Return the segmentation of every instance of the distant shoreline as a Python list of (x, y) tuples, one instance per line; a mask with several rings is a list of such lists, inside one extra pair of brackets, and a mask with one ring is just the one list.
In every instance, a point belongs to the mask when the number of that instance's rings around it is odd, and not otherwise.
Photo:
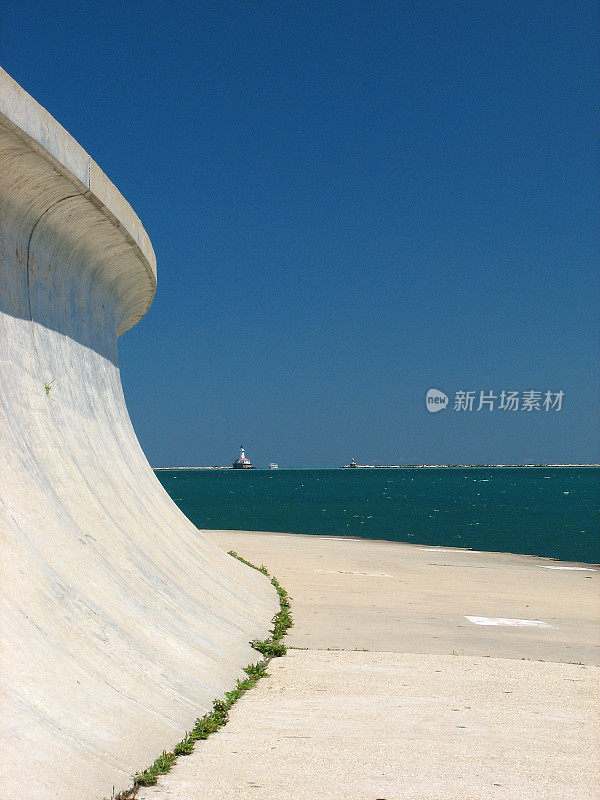
[[(337, 467), (326, 467), (316, 468), (312, 467), (302, 468), (289, 468), (298, 470), (309, 469), (322, 469), (326, 470), (333, 469), (442, 469), (473, 468), (477, 469), (486, 468), (587, 468), (600, 467), (599, 463), (576, 464), (550, 464), (424, 464), (402, 465), (357, 465), (352, 467), (348, 465)], [(168, 467), (153, 467), (153, 471), (196, 470), (229, 470), (234, 471), (233, 467), (225, 466), (172, 466)], [(264, 467), (261, 471), (273, 471)]]

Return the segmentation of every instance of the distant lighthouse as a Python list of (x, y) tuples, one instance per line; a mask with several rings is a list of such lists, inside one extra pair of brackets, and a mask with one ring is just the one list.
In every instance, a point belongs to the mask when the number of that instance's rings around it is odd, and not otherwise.
[(242, 444), (240, 447), (240, 454), (238, 458), (234, 461), (233, 465), (233, 469), (255, 469), (250, 460), (246, 457), (245, 452), (244, 446)]

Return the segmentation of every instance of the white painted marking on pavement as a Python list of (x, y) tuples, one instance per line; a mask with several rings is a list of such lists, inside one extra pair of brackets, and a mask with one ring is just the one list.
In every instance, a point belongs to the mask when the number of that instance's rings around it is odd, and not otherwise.
[(566, 566), (544, 565), (536, 565), (542, 568), (553, 570), (560, 570), (583, 571), (590, 571), (594, 572), (598, 570), (592, 568), (587, 568), (576, 566)]
[(474, 551), (469, 549), (451, 548), (424, 547), (423, 547), (419, 547), (418, 549), (422, 551), (429, 552), (440, 552), (438, 553), (446, 552), (469, 553), (477, 554), (482, 552), (480, 551)]
[(527, 627), (554, 628), (555, 626), (539, 620), (500, 618), (493, 618), (474, 616), (469, 616), (465, 615), (465, 618), (474, 624), (488, 626), (504, 626)]
[(320, 537), (314, 537), (321, 540), (340, 541), (364, 541), (363, 539), (343, 536), (334, 536), (332, 537), (322, 536)]
[(386, 573), (371, 573), (356, 571), (330, 570), (317, 570), (324, 574), (344, 574), (364, 576), (375, 577), (386, 577), (391, 578), (392, 576)]

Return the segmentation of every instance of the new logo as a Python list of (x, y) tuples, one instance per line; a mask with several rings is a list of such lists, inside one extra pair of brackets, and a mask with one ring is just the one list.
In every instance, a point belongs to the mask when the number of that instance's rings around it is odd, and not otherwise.
[(439, 390), (431, 388), (427, 391), (426, 398), (426, 407), (429, 412), (435, 413), (447, 407), (448, 403), (448, 399), (447, 395)]

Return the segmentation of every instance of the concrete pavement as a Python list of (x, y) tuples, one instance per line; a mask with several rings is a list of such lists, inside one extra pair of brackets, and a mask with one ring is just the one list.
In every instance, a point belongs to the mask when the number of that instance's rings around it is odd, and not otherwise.
[[(538, 800), (599, 800), (600, 734), (598, 704), (598, 573), (592, 567), (512, 555), (447, 551), (392, 543), (277, 534), (209, 532), (212, 541), (270, 569), (290, 593), (295, 624), (286, 640), (292, 648), (286, 657), (270, 662), (269, 674), (232, 709), (228, 725), (183, 759), (154, 787), (140, 790), (139, 800), (361, 800)], [(549, 626), (478, 625), (465, 616), (540, 622)], [(549, 571), (546, 566), (582, 567)]]
[(161, 778), (158, 787), (140, 791), (139, 800), (410, 800), (512, 800), (517, 798), (559, 800), (598, 800), (598, 714), (593, 692), (598, 675), (597, 667), (472, 657), (338, 651), (289, 651), (287, 657), (270, 662), (269, 675), (233, 708), (229, 724), (197, 747), (193, 755), (180, 759), (170, 774)]
[[(234, 549), (253, 563), (264, 563), (293, 597), (295, 624), (286, 639), (293, 646), (316, 648), (338, 647), (346, 649), (365, 648), (384, 651), (451, 654), (572, 661), (600, 664), (600, 570), (590, 565), (575, 565), (529, 556), (456, 550), (382, 541), (281, 534), (230, 532), (205, 532), (211, 540), (227, 550)], [(475, 625), (466, 616), (538, 620), (551, 627), (519, 627)]]

